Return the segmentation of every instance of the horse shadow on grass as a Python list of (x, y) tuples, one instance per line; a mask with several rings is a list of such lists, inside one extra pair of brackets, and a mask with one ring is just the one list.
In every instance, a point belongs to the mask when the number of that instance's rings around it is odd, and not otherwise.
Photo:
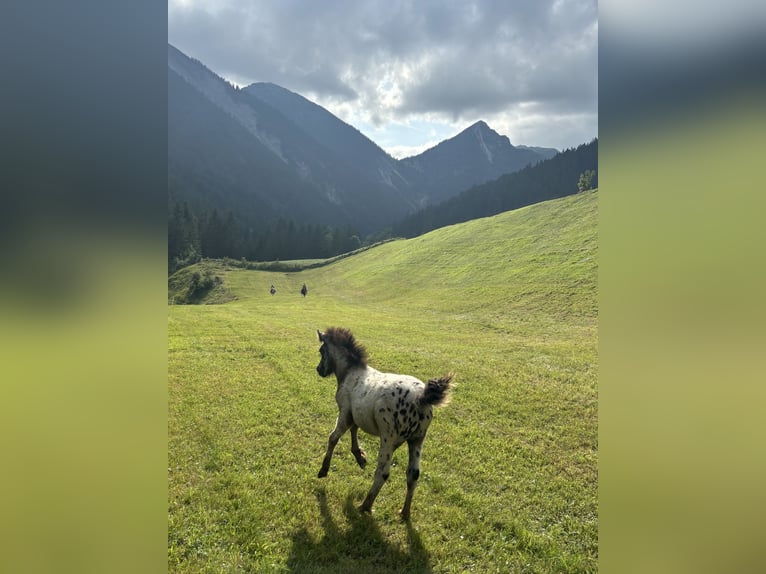
[(380, 530), (374, 518), (369, 514), (360, 512), (355, 506), (352, 495), (348, 496), (344, 504), (344, 512), (349, 528), (341, 528), (329, 510), (325, 488), (316, 491), (324, 533), (320, 539), (315, 540), (304, 526), (292, 535), (292, 545), (287, 566), (291, 573), (363, 573), (398, 574), (402, 573), (427, 574), (432, 572), (429, 555), (423, 545), (419, 535), (408, 522), (400, 525), (407, 532), (407, 544), (404, 548), (392, 543)]

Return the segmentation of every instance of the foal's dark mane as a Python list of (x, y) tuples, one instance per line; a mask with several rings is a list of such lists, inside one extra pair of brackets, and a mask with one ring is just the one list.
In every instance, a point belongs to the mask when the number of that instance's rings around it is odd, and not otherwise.
[(368, 357), (366, 349), (356, 341), (350, 330), (342, 327), (329, 327), (325, 333), (325, 339), (334, 345), (345, 349), (347, 353), (347, 357), (349, 362), (349, 366), (359, 366), (363, 367), (368, 366), (366, 362)]

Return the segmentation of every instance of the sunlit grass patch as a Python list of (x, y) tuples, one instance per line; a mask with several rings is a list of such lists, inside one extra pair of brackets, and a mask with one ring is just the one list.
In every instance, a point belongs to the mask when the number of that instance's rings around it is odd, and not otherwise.
[[(390, 242), (323, 267), (297, 272), (270, 272), (221, 267), (222, 286), (237, 299), (223, 305), (169, 306), (168, 561), (173, 572), (594, 572), (598, 566), (597, 437), (596, 191), (441, 230), (413, 240)], [(369, 517), (356, 511), (371, 483), (374, 464), (361, 471), (350, 452), (349, 436), (340, 441), (327, 479), (315, 478), (337, 413), (334, 379), (319, 379), (316, 330), (332, 325), (348, 326), (370, 352), (370, 364), (380, 370), (412, 374), (424, 380), (454, 370), (457, 376), (451, 404), (437, 409), (423, 448), (421, 473), (410, 525), (399, 522), (396, 512), (404, 501), (406, 450), (396, 451), (390, 477)], [(360, 432), (360, 443), (373, 461), (377, 452), (377, 439)], [(304, 281), (310, 288), (306, 299), (298, 292)]]

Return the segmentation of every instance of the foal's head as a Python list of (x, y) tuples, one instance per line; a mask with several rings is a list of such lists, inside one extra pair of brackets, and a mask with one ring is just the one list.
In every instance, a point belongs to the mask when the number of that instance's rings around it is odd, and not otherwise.
[(324, 333), (317, 330), (319, 340), (322, 344), (319, 351), (321, 356), (320, 362), (317, 367), (317, 371), (320, 376), (326, 377), (333, 373), (337, 375), (339, 380), (343, 379), (349, 368), (360, 366), (366, 366), (367, 352), (355, 339), (350, 330), (337, 327), (331, 327)]

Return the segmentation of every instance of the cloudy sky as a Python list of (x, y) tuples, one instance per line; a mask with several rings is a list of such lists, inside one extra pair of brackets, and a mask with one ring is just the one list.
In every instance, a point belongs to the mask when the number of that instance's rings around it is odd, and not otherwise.
[(417, 154), (482, 119), (514, 143), (567, 149), (597, 137), (598, 52), (598, 9), (596, 0), (476, 0), (472, 1), (390, 0), (168, 0), (168, 42), (240, 87), (259, 81), (273, 82), (305, 96), (354, 126), (395, 157)]

